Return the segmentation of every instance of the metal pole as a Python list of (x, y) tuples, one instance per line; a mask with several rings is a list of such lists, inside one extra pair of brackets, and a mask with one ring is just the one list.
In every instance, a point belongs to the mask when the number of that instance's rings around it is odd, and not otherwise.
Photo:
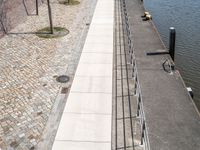
[(36, 0), (36, 15), (39, 15), (39, 11), (38, 4), (38, 0)]
[(143, 119), (142, 128), (141, 141), (141, 145), (143, 145), (144, 133), (145, 135), (144, 131), (145, 133), (145, 121)]
[(174, 27), (170, 27), (170, 31), (169, 46), (169, 53), (173, 61), (174, 61), (175, 57), (175, 45), (176, 35), (176, 31)]
[(50, 1), (48, 0), (47, 0), (48, 8), (49, 19), (50, 25), (50, 30), (51, 32), (49, 33), (53, 34), (54, 33), (53, 28), (52, 14), (51, 11)]

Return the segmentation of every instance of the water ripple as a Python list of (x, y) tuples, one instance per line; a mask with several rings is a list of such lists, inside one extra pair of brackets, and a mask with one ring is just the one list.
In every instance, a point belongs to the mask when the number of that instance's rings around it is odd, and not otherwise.
[(199, 20), (200, 12), (200, 1), (198, 0), (169, 0), (145, 0), (145, 5), (146, 9), (150, 11), (153, 16), (153, 20), (166, 46), (168, 47), (169, 27), (174, 26), (176, 29), (177, 34), (176, 49), (176, 64), (180, 71), (187, 85), (187, 86), (191, 86), (194, 91), (195, 101), (200, 110), (200, 52), (200, 18)]

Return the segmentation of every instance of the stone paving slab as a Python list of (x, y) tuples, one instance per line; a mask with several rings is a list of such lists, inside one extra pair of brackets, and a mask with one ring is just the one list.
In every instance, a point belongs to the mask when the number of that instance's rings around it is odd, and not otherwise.
[(107, 54), (108, 53), (112, 54), (112, 50), (113, 46), (109, 45), (106, 46), (106, 47), (101, 43), (92, 43), (89, 45), (85, 45), (83, 51), (83, 53), (102, 53)]
[(80, 63), (83, 64), (112, 64), (112, 54), (102, 53), (104, 54), (100, 53), (82, 53), (80, 60)]
[[(106, 24), (108, 25), (100, 24), (95, 24), (91, 23), (89, 30), (80, 60), (75, 76), (70, 92), (69, 96), (58, 130), (53, 146), (53, 150), (58, 150), (61, 148), (58, 142), (63, 141), (62, 147), (73, 149), (77, 149), (81, 144), (83, 148), (88, 145), (91, 145), (91, 147), (87, 147), (88, 150), (98, 149), (111, 150), (111, 139), (112, 97), (112, 70), (113, 36), (113, 24)], [(114, 19), (113, 13), (108, 13), (113, 11), (113, 0), (99, 0), (97, 4), (93, 18), (94, 19), (102, 16), (106, 19)], [(103, 15), (98, 11), (108, 12)], [(102, 62), (106, 59), (108, 63)], [(102, 57), (107, 54), (106, 58)], [(98, 147), (93, 148), (94, 145)]]
[(73, 81), (73, 84), (71, 88), (71, 92), (78, 93), (106, 93), (104, 94), (108, 93), (111, 94), (112, 92), (112, 87), (109, 86), (112, 84), (112, 78), (110, 77), (76, 77), (76, 80)]
[(95, 114), (87, 114), (81, 113), (83, 114), (77, 113), (64, 113), (61, 120), (57, 134), (55, 140), (58, 141), (81, 141), (85, 142), (89, 141), (94, 142), (111, 142), (111, 115)]
[(90, 76), (97, 77), (111, 77), (112, 75), (112, 64), (79, 64), (79, 65), (76, 72), (76, 76), (82, 76), (80, 77), (86, 76), (86, 77)]
[[(54, 144), (57, 149), (56, 150), (58, 149), (59, 150), (66, 150), (66, 142), (68, 146), (67, 147), (68, 149), (73, 150), (90, 150), (88, 149), (97, 150), (103, 150), (110, 149), (110, 144), (108, 143), (101, 143), (95, 142), (97, 143), (89, 142), (80, 142), (64, 141), (55, 141), (55, 143)], [(54, 149), (52, 149), (54, 150), (56, 149)]]
[[(109, 100), (112, 98), (111, 94), (95, 93), (70, 93), (69, 97), (70, 101), (67, 102), (68, 104), (65, 108), (64, 112), (67, 113), (77, 113), (94, 114), (98, 114), (111, 115), (110, 109), (112, 104), (113, 103)], [(77, 105), (78, 104), (80, 105)]]

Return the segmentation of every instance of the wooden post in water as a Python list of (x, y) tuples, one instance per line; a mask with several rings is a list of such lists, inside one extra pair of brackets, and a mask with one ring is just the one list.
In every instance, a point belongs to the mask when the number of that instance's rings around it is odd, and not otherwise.
[(170, 27), (170, 31), (169, 44), (169, 53), (173, 61), (174, 61), (175, 57), (175, 44), (176, 36), (176, 32), (174, 27)]

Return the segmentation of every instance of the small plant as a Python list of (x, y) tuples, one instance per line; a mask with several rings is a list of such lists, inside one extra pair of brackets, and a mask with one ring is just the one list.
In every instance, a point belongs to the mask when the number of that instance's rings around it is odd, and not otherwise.
[(53, 29), (54, 31), (52, 35), (50, 27), (46, 27), (42, 29), (41, 29), (36, 32), (36, 35), (41, 38), (55, 38), (62, 37), (68, 34), (69, 32), (69, 30), (65, 29), (67, 28), (59, 27), (53, 27)]
[(75, 0), (60, 0), (59, 2), (60, 4), (69, 5), (76, 5), (80, 4), (80, 2)]

